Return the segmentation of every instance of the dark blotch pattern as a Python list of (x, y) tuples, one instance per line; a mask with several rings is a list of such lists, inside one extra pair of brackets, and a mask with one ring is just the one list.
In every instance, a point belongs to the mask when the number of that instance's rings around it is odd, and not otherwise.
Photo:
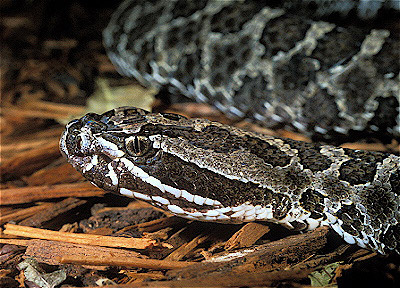
[(376, 171), (377, 164), (387, 157), (387, 154), (383, 153), (376, 152), (362, 151), (358, 151), (347, 149), (345, 149), (347, 155), (352, 158), (342, 164), (339, 170), (340, 174), (339, 179), (349, 182), (351, 185), (362, 184), (368, 183), (373, 181)]
[(244, 2), (240, 5), (236, 5), (228, 6), (223, 8), (211, 18), (210, 29), (212, 32), (223, 33), (232, 33), (240, 31), (243, 27), (242, 28), (243, 24), (253, 18), (255, 14), (260, 12), (264, 5), (256, 1), (247, 1), (249, 2)]
[(389, 182), (391, 185), (392, 190), (396, 195), (400, 196), (400, 171), (396, 171), (396, 172), (391, 173), (389, 180)]
[(367, 210), (369, 215), (371, 219), (371, 228), (375, 230), (382, 228), (382, 224), (386, 223), (394, 217), (394, 211), (399, 209), (396, 199), (394, 199), (394, 194), (390, 190), (390, 188), (385, 185), (381, 186), (377, 184), (376, 185), (372, 185), (362, 191), (362, 195), (359, 196), (366, 200), (365, 201), (364, 205)]
[(273, 19), (269, 21), (264, 30), (260, 41), (266, 48), (265, 58), (274, 56), (280, 51), (288, 51), (294, 47), (296, 43), (305, 37), (306, 33), (310, 26), (310, 20), (292, 15), (287, 14), (280, 17)]
[(351, 59), (357, 51), (359, 51), (360, 47), (365, 36), (365, 32), (358, 28), (354, 27), (348, 27), (348, 29), (344, 29), (336, 27), (332, 31), (326, 34), (318, 43), (316, 49), (312, 52), (312, 57), (319, 60), (321, 64), (321, 68), (325, 70), (330, 68), (338, 63), (342, 63), (347, 60)]
[[(311, 97), (306, 100), (303, 106), (303, 112), (304, 118), (310, 130), (317, 126), (327, 130), (331, 130), (334, 126), (338, 124), (338, 119), (337, 115), (339, 112), (334, 96), (330, 95), (326, 89), (320, 89)], [(318, 107), (318, 109), (315, 108)]]
[(371, 126), (379, 128), (377, 129), (386, 137), (383, 139), (378, 139), (380, 140), (389, 143), (391, 142), (392, 137), (388, 128), (393, 129), (396, 125), (396, 117), (399, 113), (398, 109), (400, 106), (398, 95), (395, 95), (396, 92), (393, 92), (393, 95), (388, 97), (377, 97), (376, 101), (378, 102), (378, 108), (376, 109), (374, 117), (369, 121), (368, 125)]
[(328, 169), (332, 163), (332, 161), (329, 157), (325, 156), (320, 153), (320, 145), (316, 144), (312, 144), (304, 142), (296, 141), (288, 139), (283, 140), (289, 144), (291, 148), (294, 148), (298, 150), (298, 155), (301, 160), (301, 164), (307, 169), (309, 169), (314, 172)]
[[(172, 16), (174, 19), (180, 17), (187, 17), (191, 15), (197, 11), (200, 10), (204, 9), (208, 1), (207, 0), (191, 1), (190, 1), (181, 0), (177, 1), (173, 9), (172, 10), (173, 16)], [(150, 22), (152, 21), (148, 21), (146, 22)]]
[(354, 236), (360, 236), (360, 232), (364, 230), (364, 226), (363, 225), (364, 221), (364, 217), (355, 206), (356, 205), (353, 204), (349, 205), (342, 205), (341, 209), (337, 212), (336, 216), (343, 221), (342, 228), (345, 231)]
[(395, 251), (399, 254), (400, 254), (400, 224), (396, 224), (396, 225), (391, 226), (386, 233), (382, 235), (380, 239), (382, 242), (387, 248), (390, 252), (390, 250)]
[(308, 189), (302, 193), (300, 200), (300, 204), (303, 208), (311, 213), (310, 217), (314, 219), (318, 219), (322, 217), (323, 217), (324, 204), (322, 195), (316, 191), (312, 189)]
[[(231, 116), (255, 119), (267, 127), (275, 127), (278, 123), (287, 127), (294, 127), (312, 138), (338, 144), (353, 139), (372, 138), (389, 143), (392, 138), (399, 139), (398, 129), (380, 129), (384, 122), (394, 122), (399, 111), (389, 110), (388, 117), (381, 117), (369, 125), (368, 118), (379, 111), (370, 102), (380, 97), (387, 97), (390, 91), (396, 91), (396, 77), (400, 69), (398, 54), (400, 43), (389, 22), (375, 21), (361, 24), (350, 16), (366, 8), (376, 10), (377, 5), (365, 5), (364, 1), (353, 8), (347, 21), (335, 17), (321, 18), (320, 12), (326, 9), (325, 5), (303, 5), (304, 1), (145, 1), (132, 0), (129, 4), (116, 11), (104, 33), (106, 49), (115, 65), (126, 75), (135, 77), (145, 86), (162, 86), (172, 94), (185, 96), (210, 103)], [(335, 109), (324, 109), (316, 104), (319, 116), (325, 116), (328, 122), (336, 122), (324, 133), (314, 127), (319, 126), (325, 129), (324, 124), (306, 125), (318, 118), (302, 112), (302, 107), (305, 102), (324, 89), (341, 104)], [(269, 91), (263, 88), (267, 82)], [(310, 2), (333, 2), (329, 1), (305, 1)], [(279, 109), (286, 112), (283, 116)], [(279, 10), (270, 10), (273, 6)]]

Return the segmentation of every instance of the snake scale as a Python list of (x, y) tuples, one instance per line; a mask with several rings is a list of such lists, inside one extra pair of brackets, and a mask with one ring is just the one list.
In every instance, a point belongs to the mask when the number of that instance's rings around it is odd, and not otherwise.
[[(308, 11), (295, 3), (303, 1), (283, 1), (289, 10), (265, 6), (264, 1), (136, 1), (125, 1), (114, 14), (104, 33), (104, 44), (110, 58), (123, 74), (134, 77), (144, 85), (158, 87), (167, 86), (171, 94), (181, 94), (201, 102), (208, 102), (232, 117), (247, 118), (265, 126), (275, 128), (285, 126), (299, 131), (317, 140), (337, 143), (351, 139), (372, 138), (385, 142), (400, 138), (399, 96), (400, 92), (399, 32), (386, 29), (375, 29), (366, 23), (342, 27), (328, 22), (311, 20)], [(367, 17), (361, 8), (369, 3), (372, 15), (379, 7), (378, 2), (399, 5), (398, 1), (360, 1), (361, 16)], [(314, 2), (334, 3), (342, 9), (357, 2), (345, 0), (335, 1), (322, 0)], [(321, 15), (322, 8), (311, 13)]]
[[(347, 242), (385, 254), (392, 252), (400, 254), (400, 157), (389, 153), (346, 149), (329, 145), (303, 142), (260, 134), (202, 119), (190, 119), (171, 113), (151, 113), (135, 107), (122, 107), (100, 114), (90, 113), (68, 124), (60, 140), (60, 149), (69, 162), (93, 184), (108, 191), (147, 201), (176, 215), (189, 219), (227, 223), (239, 223), (251, 221), (267, 221), (282, 224), (288, 228), (303, 231), (314, 229), (322, 225), (329, 225)], [(104, 33), (108, 55), (124, 74), (135, 77), (145, 85), (168, 86), (170, 92), (181, 93), (200, 101), (207, 101), (230, 115), (252, 118), (266, 125), (284, 124), (328, 141), (357, 132), (376, 135), (382, 139), (395, 139), (399, 136), (398, 95), (399, 64), (393, 62), (399, 43), (387, 30), (372, 30), (365, 34), (364, 29), (351, 27), (341, 28), (329, 23), (294, 15), (280, 8), (261, 6), (258, 2), (216, 1), (126, 1), (117, 10)]]

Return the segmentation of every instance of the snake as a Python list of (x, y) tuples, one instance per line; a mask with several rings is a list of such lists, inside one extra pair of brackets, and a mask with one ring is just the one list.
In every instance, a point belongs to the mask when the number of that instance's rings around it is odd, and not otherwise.
[[(386, 29), (367, 30), (355, 27), (343, 27), (294, 13), (291, 7), (267, 7), (248, 0), (237, 6), (238, 1), (124, 1), (116, 11), (104, 33), (104, 44), (111, 60), (123, 74), (134, 77), (144, 85), (167, 88), (170, 93), (181, 94), (201, 102), (208, 102), (229, 115), (251, 119), (265, 126), (285, 125), (301, 131), (315, 139), (323, 139), (325, 143), (309, 143), (261, 134), (203, 119), (190, 119), (173, 113), (153, 113), (134, 107), (120, 107), (101, 114), (89, 113), (68, 123), (60, 139), (60, 150), (69, 162), (94, 185), (107, 191), (148, 202), (175, 215), (192, 220), (231, 223), (265, 221), (280, 224), (295, 231), (309, 231), (321, 226), (329, 226), (347, 242), (383, 254), (400, 253), (400, 157), (391, 153), (348, 149), (327, 144), (341, 138), (348, 139), (352, 135), (371, 135), (384, 141), (399, 138), (399, 64), (393, 62), (399, 43)], [(367, 17), (361, 2), (356, 7), (362, 17)], [(379, 6), (368, 13), (377, 14)], [(395, 1), (381, 1), (384, 5)]]
[[(209, 103), (234, 119), (248, 119), (266, 127), (292, 129), (310, 137), (315, 141), (329, 142), (334, 144), (364, 138), (390, 143), (394, 139), (400, 140), (400, 118), (399, 114), (400, 98), (400, 63), (399, 58), (400, 42), (395, 20), (391, 25), (385, 24), (390, 17), (385, 15), (374, 21), (382, 26), (367, 21), (352, 25), (322, 21), (317, 15), (350, 11), (356, 9), (362, 18), (373, 17), (388, 5), (400, 11), (400, 1), (319, 0), (309, 1), (278, 1), (282, 7), (267, 6), (263, 1), (224, 1), (212, 0), (190, 1), (150, 1), (127, 0), (117, 9), (103, 33), (104, 45), (109, 57), (121, 74), (136, 78), (142, 85), (167, 89), (170, 95), (183, 95), (196, 101)], [(303, 9), (302, 2), (316, 2), (318, 9)], [(391, 19), (398, 19), (398, 13)]]
[(93, 184), (107, 191), (143, 200), (181, 217), (193, 220), (232, 223), (255, 221), (267, 221), (280, 224), (299, 231), (311, 230), (323, 225), (329, 225), (347, 242), (372, 249), (384, 254), (390, 251), (400, 252), (400, 157), (389, 153), (355, 150), (273, 137), (202, 119), (188, 119), (177, 114), (165, 113), (151, 113), (135, 107), (120, 107), (102, 114), (90, 113), (68, 124), (60, 140), (60, 150), (70, 163)]

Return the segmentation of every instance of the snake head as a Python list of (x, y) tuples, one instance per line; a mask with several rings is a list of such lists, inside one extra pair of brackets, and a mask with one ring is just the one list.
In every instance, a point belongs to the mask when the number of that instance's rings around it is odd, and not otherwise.
[(143, 123), (144, 117), (148, 112), (144, 110), (132, 107), (122, 107), (102, 114), (89, 113), (79, 119), (72, 120), (66, 127), (60, 139), (60, 150), (63, 155), (80, 173), (94, 184), (109, 191), (114, 192), (118, 192), (119, 175), (113, 172), (117, 167), (122, 157), (127, 158), (133, 158), (137, 162), (145, 162), (148, 156), (153, 157), (156, 152), (152, 147), (152, 144), (148, 137), (138, 135), (134, 134), (140, 130)]
[[(227, 208), (221, 211), (214, 209), (220, 209), (224, 206), (240, 206), (237, 210), (244, 210), (247, 206), (233, 196), (237, 189), (242, 194), (258, 185), (251, 185), (235, 179), (231, 176), (216, 171), (227, 162), (237, 163), (238, 159), (233, 152), (231, 160), (223, 150), (228, 149), (242, 151), (244, 145), (239, 144), (231, 148), (226, 148), (219, 142), (229, 136), (228, 130), (206, 120), (200, 119), (188, 119), (182, 116), (168, 113), (152, 113), (132, 107), (121, 107), (100, 115), (91, 113), (70, 122), (63, 133), (60, 142), (60, 150), (70, 163), (86, 178), (93, 184), (108, 191), (147, 201), (173, 213), (191, 219), (239, 222), (243, 220), (229, 217), (230, 214), (235, 215), (235, 209)], [(255, 198), (252, 194), (248, 194), (249, 200)], [(257, 188), (262, 194), (265, 188)], [(223, 190), (226, 184), (228, 193)], [(238, 217), (244, 217), (242, 212)], [(248, 206), (253, 209), (254, 205)]]
[[(95, 185), (108, 191), (144, 200), (185, 218), (205, 221), (236, 222), (259, 220), (266, 220), (284, 224), (303, 217), (304, 211), (294, 204), (284, 192), (290, 189), (305, 189), (310, 182), (310, 176), (306, 173), (300, 174), (302, 187), (297, 177), (296, 184), (280, 176), (294, 173), (299, 164), (287, 155), (288, 148), (282, 140), (256, 134), (202, 119), (189, 119), (175, 114), (161, 113), (150, 113), (140, 109), (128, 107), (121, 107), (100, 115), (91, 113), (69, 123), (61, 138), (60, 149), (69, 162), (86, 178)], [(311, 227), (309, 223), (300, 223), (305, 227)], [(312, 227), (320, 225), (317, 220)]]

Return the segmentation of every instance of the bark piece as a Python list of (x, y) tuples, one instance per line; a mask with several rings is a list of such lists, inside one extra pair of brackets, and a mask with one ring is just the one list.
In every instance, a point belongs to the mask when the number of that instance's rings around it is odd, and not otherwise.
[(186, 255), (192, 251), (199, 245), (209, 239), (210, 235), (206, 235), (200, 234), (187, 243), (186, 243), (182, 245), (171, 253), (165, 258), (166, 260), (177, 261), (183, 259)]
[(259, 239), (264, 235), (270, 231), (270, 228), (266, 225), (259, 223), (254, 222), (250, 222), (245, 225), (230, 238), (225, 244), (225, 249), (230, 250), (238, 248), (248, 247), (252, 245)]
[(101, 196), (106, 192), (94, 186), (88, 182), (83, 182), (81, 183), (65, 184), (53, 185), (49, 185), (30, 187), (15, 188), (3, 189), (0, 195), (0, 204), (3, 205), (17, 204), (28, 203), (48, 199), (67, 197), (84, 197)]
[(23, 209), (15, 209), (15, 212), (10, 213), (4, 216), (0, 216), (0, 225), (1, 225), (8, 222), (9, 221), (19, 221), (33, 215), (37, 215), (43, 211), (50, 208), (53, 204), (51, 203), (43, 203), (38, 205)]
[(214, 258), (212, 261), (199, 263), (189, 267), (178, 270), (171, 271), (168, 276), (174, 279), (187, 279), (201, 277), (207, 277), (210, 275), (218, 276), (216, 271), (238, 273), (249, 272), (247, 273), (268, 271), (272, 269), (283, 268), (292, 263), (302, 261), (319, 250), (326, 244), (328, 229), (326, 226), (307, 233), (290, 236), (283, 239), (266, 244), (258, 246), (252, 249), (247, 248), (233, 254), (235, 257), (231, 260), (225, 261), (230, 258), (226, 255), (218, 258)]
[(60, 263), (59, 258), (66, 256), (78, 258), (92, 257), (105, 258), (116, 258), (125, 257), (146, 258), (140, 254), (140, 253), (123, 249), (112, 248), (70, 243), (35, 239), (33, 240), (28, 240), (25, 255), (36, 259), (40, 262), (52, 265), (59, 265)]
[(26, 226), (36, 227), (40, 228), (44, 226), (48, 222), (56, 218), (61, 215), (62, 215), (75, 208), (85, 204), (88, 201), (75, 198), (68, 198), (52, 205), (47, 209), (41, 213), (38, 213), (20, 222), (19, 225)]
[(68, 243), (83, 244), (97, 246), (114, 247), (138, 249), (145, 249), (150, 247), (156, 244), (155, 240), (143, 238), (133, 238), (115, 237), (98, 235), (74, 233), (62, 232), (29, 227), (10, 224), (6, 224), (3, 233), (10, 235), (48, 240), (68, 242)]
[(162, 260), (148, 259), (143, 259), (132, 257), (111, 257), (103, 258), (95, 256), (75, 257), (67, 255), (69, 256), (64, 256), (59, 260), (63, 264), (71, 264), (94, 265), (118, 266), (129, 267), (144, 268), (158, 270), (171, 269), (175, 269), (189, 266), (195, 263), (191, 262), (183, 262)]

